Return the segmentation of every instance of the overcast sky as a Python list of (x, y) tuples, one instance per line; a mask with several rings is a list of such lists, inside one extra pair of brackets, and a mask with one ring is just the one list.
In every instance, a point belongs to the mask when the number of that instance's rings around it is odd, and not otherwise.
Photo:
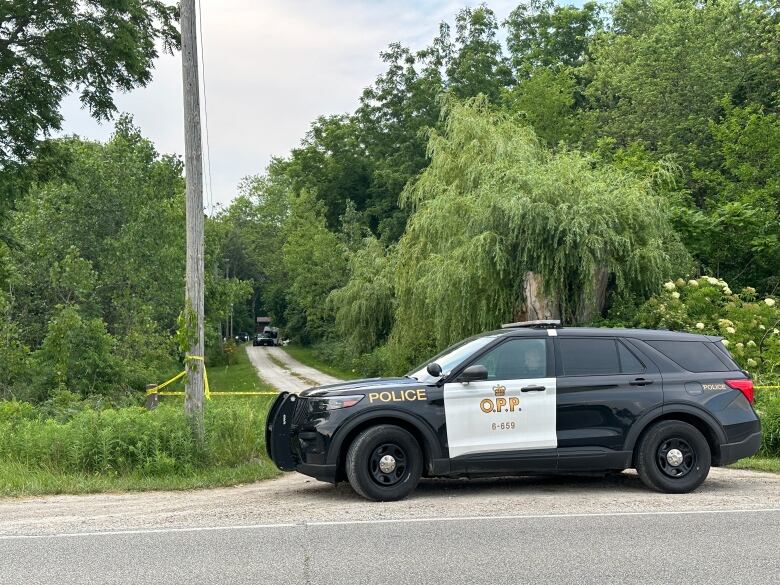
[[(360, 94), (384, 69), (378, 53), (396, 40), (416, 49), (426, 45), (437, 33), (440, 20), (451, 21), (459, 8), (479, 3), (456, 0), (201, 0), (208, 123), (214, 202), (227, 203), (234, 197), (241, 177), (262, 172), (272, 156), (284, 156), (299, 142), (316, 116), (351, 112), (357, 105)], [(151, 85), (117, 97), (118, 110), (130, 113), (141, 130), (164, 153), (183, 153), (183, 125), (180, 56), (162, 56), (158, 60)], [(99, 125), (82, 108), (74, 95), (63, 104), (64, 132), (103, 141), (112, 133), (112, 123)], [(489, 0), (490, 6), (502, 21), (520, 0)]]

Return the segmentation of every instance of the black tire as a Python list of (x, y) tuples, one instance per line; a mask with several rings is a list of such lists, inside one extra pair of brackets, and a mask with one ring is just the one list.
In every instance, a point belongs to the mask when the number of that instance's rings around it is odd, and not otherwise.
[(636, 454), (636, 468), (641, 481), (648, 487), (657, 491), (668, 493), (688, 493), (700, 486), (708, 475), (711, 464), (711, 451), (707, 440), (699, 430), (690, 424), (680, 421), (671, 420), (658, 422), (646, 431), (637, 447)]
[[(423, 465), (422, 451), (416, 440), (408, 431), (393, 425), (379, 425), (363, 431), (354, 439), (348, 450), (345, 463), (345, 471), (350, 484), (355, 491), (364, 498), (375, 501), (393, 501), (403, 499), (416, 488), (422, 473)], [(392, 461), (386, 459), (384, 469), (386, 470), (393, 466), (391, 471), (385, 472), (378, 464), (385, 456), (389, 456)]]

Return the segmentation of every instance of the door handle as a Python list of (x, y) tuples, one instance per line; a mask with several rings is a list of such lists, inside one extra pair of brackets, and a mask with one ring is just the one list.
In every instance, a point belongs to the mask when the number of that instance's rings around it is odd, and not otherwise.
[(522, 387), (520, 392), (536, 392), (545, 391), (547, 387), (540, 385), (532, 385), (530, 386)]
[(654, 381), (643, 378), (637, 378), (632, 381), (629, 382), (630, 385), (637, 386), (642, 386), (649, 385), (653, 383), (653, 382)]

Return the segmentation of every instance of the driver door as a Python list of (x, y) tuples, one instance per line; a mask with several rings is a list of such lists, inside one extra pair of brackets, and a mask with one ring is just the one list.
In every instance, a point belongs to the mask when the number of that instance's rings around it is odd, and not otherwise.
[(467, 366), (482, 365), (487, 369), (487, 380), (463, 382), (457, 380), (444, 384), (444, 399), (447, 437), (450, 457), (455, 458), (463, 455), (557, 448), (556, 421), (556, 380), (554, 376), (553, 350), (551, 341), (545, 338), (510, 338), (469, 362)]

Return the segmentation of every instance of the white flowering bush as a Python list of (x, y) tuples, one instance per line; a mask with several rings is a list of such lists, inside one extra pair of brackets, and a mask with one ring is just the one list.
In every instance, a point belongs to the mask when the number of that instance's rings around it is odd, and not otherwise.
[(723, 337), (726, 345), (740, 366), (763, 378), (772, 380), (780, 376), (780, 306), (772, 296), (760, 297), (754, 288), (747, 287), (738, 292), (733, 292), (725, 281), (712, 277), (703, 277), (696, 280), (679, 280), (666, 282), (659, 293), (640, 306), (634, 315), (632, 326), (685, 331)]

